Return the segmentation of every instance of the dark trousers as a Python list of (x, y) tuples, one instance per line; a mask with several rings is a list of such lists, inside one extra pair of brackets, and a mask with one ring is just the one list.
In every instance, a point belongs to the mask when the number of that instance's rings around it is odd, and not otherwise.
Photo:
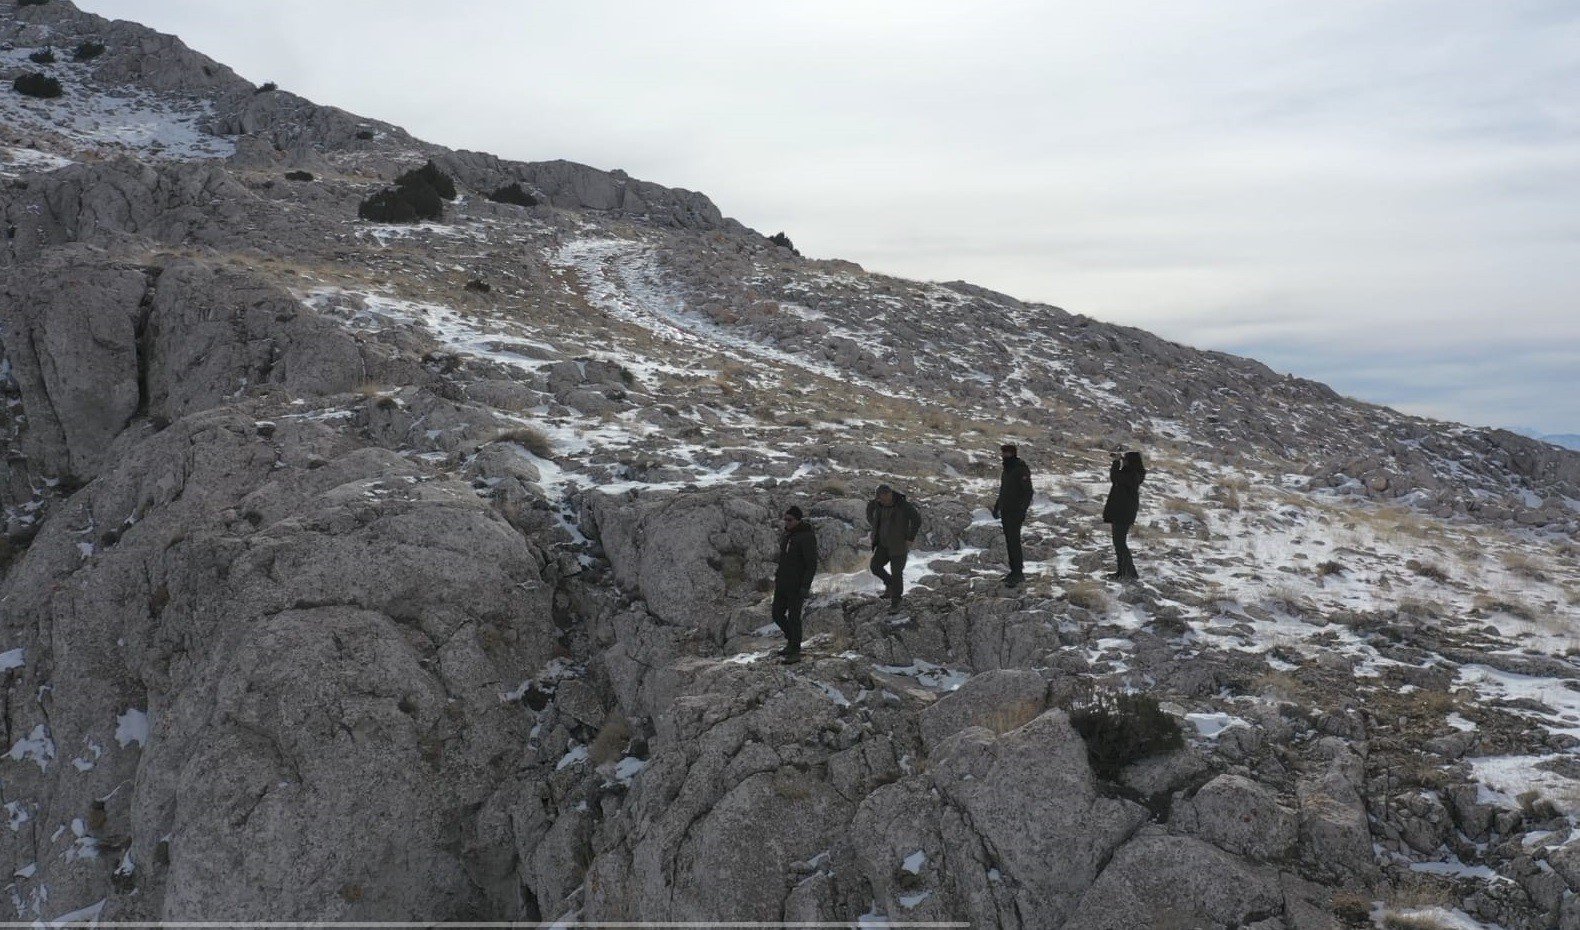
[(870, 571), (885, 583), (888, 596), (897, 602), (902, 598), (904, 584), (903, 573), (908, 555), (906, 550), (891, 551), (880, 543), (874, 549), (870, 564)]
[(1128, 546), (1127, 537), (1133, 525), (1133, 522), (1116, 522), (1112, 524), (1113, 543), (1118, 563), (1118, 575), (1123, 578), (1139, 578), (1138, 574)]
[(1021, 533), (1024, 517), (1016, 518), (1006, 516), (1001, 520), (1005, 538), (1007, 555), (1011, 574), (1015, 576), (1023, 576), (1024, 561), (1021, 537)]
[(802, 614), (805, 599), (801, 591), (776, 590), (772, 602), (772, 620), (784, 633), (788, 651), (799, 652), (801, 647), (803, 631), (802, 622)]

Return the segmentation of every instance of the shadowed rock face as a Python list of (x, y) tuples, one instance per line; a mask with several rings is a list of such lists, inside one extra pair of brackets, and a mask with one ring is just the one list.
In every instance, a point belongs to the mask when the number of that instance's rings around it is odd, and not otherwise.
[[(520, 163), (415, 141), (397, 128), (255, 86), (169, 37), (51, 3), (0, 10), (1, 80), (37, 47), (103, 41), (103, 57), (55, 66), (66, 92), (52, 103), (0, 99), (0, 674), (4, 676), (0, 859), (17, 919), (214, 920), (935, 920), (1014, 928), (1333, 927), (1349, 902), (1437, 900), (1507, 928), (1579, 927), (1573, 715), (1577, 455), (1512, 436), (1405, 417), (1239, 360), (960, 284), (918, 284), (798, 256), (722, 215), (706, 197), (563, 161)], [(1097, 777), (1066, 711), (1097, 692), (1151, 692), (1184, 728), (1184, 746)], [(822, 552), (802, 665), (779, 667), (767, 605), (782, 511), (805, 508)], [(921, 507), (904, 611), (889, 614), (868, 571), (866, 500), (884, 481)], [(1150, 463), (1134, 540), (1144, 585), (1104, 585), (1106, 449), (1143, 447)], [(1027, 585), (1003, 589), (1004, 539), (988, 513), (1004, 439), (1020, 439), (1039, 491), (1026, 521)], [(401, 227), (357, 221), (359, 202), (429, 159), (458, 185), (440, 223)], [(513, 182), (539, 205), (493, 204), (485, 195)]]

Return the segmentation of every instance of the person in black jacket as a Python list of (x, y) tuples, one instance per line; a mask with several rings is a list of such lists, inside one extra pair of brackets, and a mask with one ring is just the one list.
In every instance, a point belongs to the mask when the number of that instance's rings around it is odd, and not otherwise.
[(1141, 454), (1133, 450), (1113, 457), (1110, 469), (1111, 489), (1105, 502), (1103, 520), (1112, 525), (1113, 543), (1118, 563), (1118, 571), (1109, 576), (1116, 580), (1139, 579), (1127, 542), (1127, 536), (1137, 518), (1139, 507), (1139, 488), (1146, 475)]
[(786, 645), (780, 652), (781, 660), (787, 664), (799, 663), (802, 640), (802, 612), (818, 567), (818, 551), (816, 535), (813, 526), (805, 520), (800, 507), (792, 506), (783, 514), (784, 530), (781, 534), (772, 605), (772, 620), (785, 633)]
[(1003, 470), (999, 492), (991, 512), (994, 519), (1000, 519), (1005, 536), (1010, 571), (1002, 581), (1013, 588), (1023, 582), (1024, 562), (1021, 541), (1021, 530), (1033, 496), (1031, 473), (1025, 462), (1018, 457), (1018, 446), (1004, 443), (1001, 447)]
[(903, 494), (896, 492), (887, 484), (881, 484), (876, 491), (875, 498), (868, 503), (866, 513), (871, 529), (872, 557), (870, 563), (870, 571), (885, 583), (885, 594), (891, 601), (890, 613), (901, 611), (904, 585), (903, 573), (911, 544), (915, 541), (921, 525), (921, 517), (917, 508)]

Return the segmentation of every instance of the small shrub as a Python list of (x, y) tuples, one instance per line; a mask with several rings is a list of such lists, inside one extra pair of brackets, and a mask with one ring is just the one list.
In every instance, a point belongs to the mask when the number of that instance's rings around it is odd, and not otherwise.
[(56, 62), (56, 57), (51, 48), (45, 47), (28, 55), (28, 60), (37, 64), (50, 64)]
[(495, 442), (510, 442), (520, 446), (539, 458), (547, 458), (551, 456), (553, 451), (551, 442), (541, 431), (531, 427), (521, 427), (503, 431), (495, 437)]
[(514, 182), (497, 189), (489, 195), (487, 199), (494, 202), (530, 207), (538, 205), (539, 201), (529, 193), (521, 187), (519, 183)]
[(1075, 606), (1094, 611), (1107, 611), (1110, 606), (1110, 600), (1105, 590), (1095, 582), (1089, 581), (1080, 581), (1071, 585), (1066, 589), (1065, 596), (1067, 602)]
[(491, 285), (479, 279), (473, 279), (464, 286), (467, 291), (479, 293), (487, 293), (491, 292)]
[(1349, 924), (1360, 925), (1369, 923), (1372, 909), (1371, 900), (1355, 892), (1341, 891), (1335, 892), (1331, 900), (1331, 909), (1335, 916)]
[(1505, 613), (1524, 620), (1533, 620), (1537, 617), (1535, 610), (1528, 605), (1515, 598), (1504, 595), (1478, 595), (1473, 602), (1473, 607), (1478, 611), (1497, 613)]
[(18, 0), (18, 7), (37, 6), (41, 6), (48, 2), (48, 0)]
[(1208, 515), (1206, 509), (1199, 504), (1178, 498), (1169, 498), (1164, 501), (1164, 509), (1169, 512), (1189, 516), (1199, 523), (1204, 525), (1208, 523)]
[(1447, 583), (1449, 579), (1448, 573), (1436, 564), (1424, 562), (1415, 559), (1411, 559), (1406, 562), (1406, 568), (1420, 576), (1441, 584)]
[(63, 92), (60, 82), (55, 78), (36, 72), (29, 72), (18, 76), (13, 83), (13, 90), (26, 96), (44, 99), (59, 98)]
[(431, 160), (421, 168), (409, 171), (397, 177), (395, 183), (397, 188), (412, 186), (427, 186), (437, 193), (442, 199), (453, 200), (458, 194), (452, 179), (437, 168)]
[(1117, 781), (1122, 770), (1129, 764), (1159, 753), (1182, 748), (1183, 738), (1178, 721), (1161, 709), (1158, 700), (1150, 695), (1099, 691), (1086, 696), (1073, 706), (1069, 713), (1070, 722), (1085, 742), (1089, 759), (1095, 774), (1109, 781)]
[(456, 189), (452, 179), (442, 173), (430, 161), (421, 168), (406, 172), (398, 177), (393, 188), (388, 188), (372, 195), (359, 206), (359, 216), (364, 219), (387, 223), (410, 223), (422, 220), (438, 220), (442, 218), (444, 199), (455, 199)]
[(1303, 615), (1311, 612), (1311, 606), (1296, 588), (1288, 584), (1274, 583), (1266, 587), (1260, 602), (1266, 609), (1293, 615)]
[(1433, 619), (1443, 616), (1444, 610), (1441, 605), (1433, 601), (1412, 597), (1405, 597), (1400, 600), (1397, 606), (1398, 614), (1421, 618), (1429, 618)]
[(632, 730), (627, 720), (618, 710), (612, 710), (589, 747), (589, 759), (595, 766), (617, 761), (623, 757), (632, 735)]
[(355, 134), (355, 138), (362, 141), (369, 141), (374, 139), (375, 135), (373, 131), (369, 130), (360, 130)]
[(359, 206), (358, 214), (361, 218), (380, 223), (413, 223), (425, 220), (440, 220), (443, 214), (442, 201), (438, 193), (426, 184), (415, 184), (392, 188), (387, 188), (372, 195)]
[(261, 85), (254, 90), (255, 95), (276, 91), (279, 88), (275, 82), (270, 81)]
[(419, 220), (415, 206), (395, 189), (384, 189), (370, 196), (359, 205), (358, 216), (363, 219), (381, 223), (413, 223)]
[(1043, 710), (1043, 700), (1027, 698), (998, 705), (982, 713), (973, 721), (975, 725), (984, 726), (1000, 734), (1015, 730), (1039, 716)]
[(1532, 556), (1524, 552), (1512, 551), (1503, 556), (1503, 564), (1509, 571), (1529, 579), (1539, 581), (1546, 581), (1547, 577), (1540, 562)]
[(284, 178), (288, 180), (302, 182), (310, 182), (315, 180), (315, 176), (310, 172), (299, 170), (285, 172)]
[(1343, 575), (1346, 570), (1344, 566), (1336, 561), (1328, 560), (1316, 565), (1315, 572), (1318, 578), (1321, 579), (1336, 575)]
[(103, 54), (106, 50), (106, 46), (102, 43), (90, 40), (85, 40), (77, 45), (73, 52), (73, 60), (80, 62), (92, 60)]
[(775, 245), (789, 250), (796, 255), (800, 255), (799, 251), (795, 248), (792, 242), (785, 232), (781, 231), (767, 238)]

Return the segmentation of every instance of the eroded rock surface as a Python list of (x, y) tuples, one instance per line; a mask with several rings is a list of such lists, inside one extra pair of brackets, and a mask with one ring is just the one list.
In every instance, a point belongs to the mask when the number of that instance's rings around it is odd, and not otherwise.
[[(252, 84), (173, 39), (52, 2), (0, 11), (0, 80), (45, 44), (104, 41), (100, 59), (58, 64), (63, 98), (0, 103), (0, 443), (0, 672), (4, 677), (0, 858), (15, 919), (196, 920), (954, 920), (999, 927), (1339, 927), (1361, 910), (1432, 900), (1511, 930), (1577, 924), (1575, 661), (1571, 655), (1580, 456), (1510, 435), (1403, 417), (1241, 360), (960, 284), (924, 285), (803, 258), (727, 218), (704, 196), (566, 162), (518, 163), (422, 143), (394, 127)], [(1183, 730), (1182, 746), (1099, 773), (1069, 714), (1094, 692), (1152, 693)], [(823, 551), (802, 665), (780, 667), (767, 604), (782, 510), (806, 509)], [(1145, 584), (1106, 585), (1099, 448), (1141, 445), (1153, 459), (1136, 544)], [(923, 510), (903, 611), (890, 614), (869, 574), (865, 502), (880, 481), (897, 485)], [(1026, 586), (1002, 588), (1003, 537), (987, 513), (1002, 440), (1019, 437), (1036, 475)], [(460, 187), (439, 223), (395, 227), (356, 220), (358, 202), (429, 159)], [(535, 206), (486, 199), (515, 182)]]

